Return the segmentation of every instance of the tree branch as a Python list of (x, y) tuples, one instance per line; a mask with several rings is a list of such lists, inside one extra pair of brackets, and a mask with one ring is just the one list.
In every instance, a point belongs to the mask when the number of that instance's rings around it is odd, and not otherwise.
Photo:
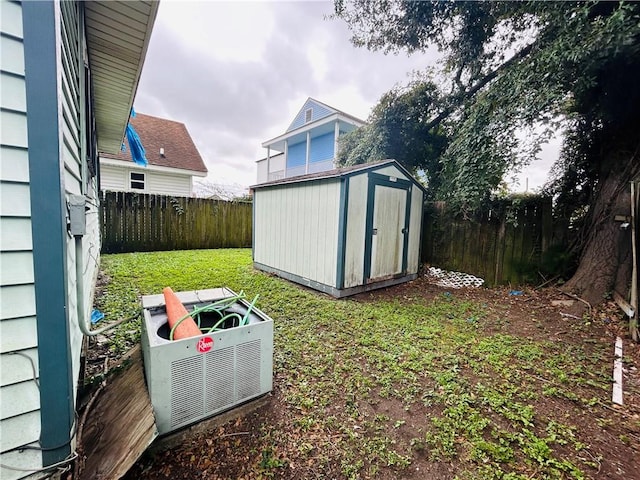
[(443, 110), (443, 111), (425, 125), (425, 129), (429, 130), (438, 125), (443, 120), (453, 113), (464, 101), (470, 98), (478, 92), (482, 88), (494, 79), (503, 71), (515, 63), (526, 57), (533, 49), (537, 45), (538, 41), (536, 41), (523, 48), (502, 64), (482, 78), (467, 91), (460, 92), (454, 99), (451, 105)]

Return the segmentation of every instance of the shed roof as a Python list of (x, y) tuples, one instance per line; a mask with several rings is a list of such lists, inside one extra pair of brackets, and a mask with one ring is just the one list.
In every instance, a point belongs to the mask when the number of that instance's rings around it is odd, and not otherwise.
[(140, 77), (158, 7), (158, 1), (139, 1), (117, 2), (107, 0), (83, 2), (85, 11), (87, 43), (92, 81), (98, 145), (98, 150), (102, 152), (116, 153), (120, 148)]
[(348, 177), (360, 173), (371, 170), (375, 170), (388, 165), (392, 165), (396, 167), (400, 170), (420, 188), (424, 191), (427, 191), (421, 183), (417, 181), (409, 171), (394, 159), (386, 159), (380, 161), (369, 163), (339, 168), (331, 170), (308, 174), (280, 179), (251, 186), (250, 190), (256, 190), (268, 187), (291, 184), (302, 183), (310, 181), (334, 178)]
[[(207, 169), (185, 125), (179, 122), (138, 113), (130, 121), (140, 138), (146, 153), (146, 158), (151, 165), (182, 169), (206, 173)], [(126, 161), (133, 161), (128, 147), (125, 152), (120, 151), (116, 154), (101, 154), (102, 157)], [(162, 147), (164, 155), (159, 154)]]

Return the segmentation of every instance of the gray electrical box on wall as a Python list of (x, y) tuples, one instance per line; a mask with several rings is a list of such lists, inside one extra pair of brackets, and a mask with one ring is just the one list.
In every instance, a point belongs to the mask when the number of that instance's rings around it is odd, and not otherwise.
[(69, 218), (70, 223), (69, 228), (71, 235), (76, 236), (81, 236), (86, 234), (86, 197), (82, 195), (70, 195), (68, 200)]

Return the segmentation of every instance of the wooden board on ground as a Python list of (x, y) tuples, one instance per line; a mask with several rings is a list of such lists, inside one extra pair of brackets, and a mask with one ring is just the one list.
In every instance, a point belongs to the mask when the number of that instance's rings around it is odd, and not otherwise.
[(144, 379), (142, 357), (139, 347), (135, 347), (124, 364), (124, 370), (110, 377), (108, 382), (92, 406), (82, 430), (82, 437), (78, 440), (83, 454), (81, 459), (80, 480), (119, 479), (128, 471), (157, 436), (153, 410)]

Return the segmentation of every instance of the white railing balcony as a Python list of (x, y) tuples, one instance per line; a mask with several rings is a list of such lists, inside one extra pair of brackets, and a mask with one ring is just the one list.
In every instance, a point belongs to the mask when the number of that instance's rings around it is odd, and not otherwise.
[(281, 170), (277, 171), (271, 172), (268, 175), (267, 181), (272, 181), (279, 180), (285, 178), (285, 170)]
[(331, 159), (325, 161), (309, 163), (308, 173), (316, 173), (331, 170), (334, 168), (333, 160)]
[(297, 176), (304, 175), (306, 172), (306, 168), (305, 164), (300, 166), (292, 167), (286, 169), (286, 173), (285, 177), (287, 178)]

